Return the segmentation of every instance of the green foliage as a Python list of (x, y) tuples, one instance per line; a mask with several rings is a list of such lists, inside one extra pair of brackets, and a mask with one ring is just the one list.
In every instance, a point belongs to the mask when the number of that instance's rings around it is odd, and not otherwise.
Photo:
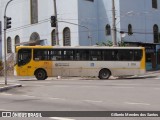
[(3, 68), (3, 64), (1, 60), (0, 61), (0, 72)]
[(126, 45), (124, 41), (119, 41), (118, 44), (118, 46), (125, 47)]
[[(96, 45), (101, 46), (113, 46), (113, 42), (109, 40), (105, 41), (107, 42), (96, 43)], [(120, 47), (126, 46), (125, 42), (123, 41), (119, 41), (118, 44), (118, 46), (122, 46)]]
[(113, 44), (113, 42), (109, 40), (108, 41), (99, 43), (96, 43), (96, 45), (101, 46), (112, 46)]

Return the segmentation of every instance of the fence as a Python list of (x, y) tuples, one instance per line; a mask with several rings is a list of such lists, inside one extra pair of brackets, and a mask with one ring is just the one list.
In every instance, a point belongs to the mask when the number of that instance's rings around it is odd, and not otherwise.
[[(6, 62), (7, 66), (6, 64), (7, 75), (12, 76), (14, 73), (14, 53), (9, 53), (8, 55), (7, 53)], [(3, 76), (4, 74), (4, 61), (2, 58), (0, 61), (0, 76)]]

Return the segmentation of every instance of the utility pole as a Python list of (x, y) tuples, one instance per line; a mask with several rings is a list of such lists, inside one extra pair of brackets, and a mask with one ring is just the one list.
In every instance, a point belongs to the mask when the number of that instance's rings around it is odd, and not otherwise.
[(57, 9), (56, 0), (53, 0), (54, 4), (54, 13), (56, 20), (56, 26), (55, 30), (56, 34), (56, 45), (59, 45), (59, 37), (58, 28), (57, 15)]
[(14, 1), (13, 0), (9, 0), (11, 1), (8, 1), (5, 7), (4, 14), (4, 73), (5, 81), (5, 85), (7, 85), (7, 68), (6, 55), (6, 37), (7, 23), (7, 18), (6, 14), (7, 8), (10, 2)]
[(113, 46), (117, 46), (116, 33), (116, 21), (115, 8), (115, 2), (116, 1), (112, 0), (112, 34)]

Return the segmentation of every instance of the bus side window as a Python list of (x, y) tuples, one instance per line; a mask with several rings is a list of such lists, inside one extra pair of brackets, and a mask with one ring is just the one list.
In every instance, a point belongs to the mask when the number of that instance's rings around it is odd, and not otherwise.
[(75, 60), (77, 60), (88, 61), (89, 59), (89, 51), (87, 50), (79, 49), (75, 51)]
[(62, 60), (62, 51), (57, 49), (53, 49), (55, 50), (51, 50), (50, 53), (50, 59), (54, 61), (57, 61)]
[(75, 51), (74, 57), (75, 55), (75, 60), (80, 60), (80, 55), (79, 51)]
[(103, 50), (102, 54), (103, 52), (103, 60), (107, 61), (111, 61), (112, 59), (112, 51), (110, 50)]
[(36, 49), (34, 51), (34, 60), (39, 61), (37, 60), (42, 60), (42, 56), (41, 51), (42, 50)]
[(63, 60), (67, 60), (72, 61), (73, 59), (73, 50), (64, 50), (63, 53)]
[(88, 61), (89, 59), (89, 50), (83, 50), (82, 49), (81, 54), (80, 56), (81, 60)]
[(121, 50), (119, 50), (118, 53), (117, 57), (118, 55), (118, 60), (121, 61), (133, 61), (134, 59), (133, 50), (125, 49)]
[(134, 50), (134, 60), (136, 61), (140, 61), (142, 57), (142, 50)]
[(112, 58), (110, 58), (114, 61), (120, 60), (119, 59), (119, 55), (118, 50), (112, 50), (111, 53)]
[(91, 50), (90, 53), (90, 60), (93, 61), (99, 61), (97, 60), (101, 61), (102, 59), (102, 50)]

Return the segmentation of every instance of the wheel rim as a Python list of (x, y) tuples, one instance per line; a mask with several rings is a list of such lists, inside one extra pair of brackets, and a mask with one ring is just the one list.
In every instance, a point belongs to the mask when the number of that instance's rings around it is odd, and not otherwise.
[(100, 78), (103, 79), (108, 79), (110, 76), (110, 72), (107, 70), (102, 70), (100, 73)]
[(41, 78), (43, 77), (43, 73), (42, 72), (38, 72), (38, 77)]
[(109, 74), (107, 72), (103, 72), (102, 75), (103, 78), (107, 78)]
[(38, 70), (37, 73), (37, 79), (42, 80), (44, 80), (46, 75), (45, 71), (41, 70)]

